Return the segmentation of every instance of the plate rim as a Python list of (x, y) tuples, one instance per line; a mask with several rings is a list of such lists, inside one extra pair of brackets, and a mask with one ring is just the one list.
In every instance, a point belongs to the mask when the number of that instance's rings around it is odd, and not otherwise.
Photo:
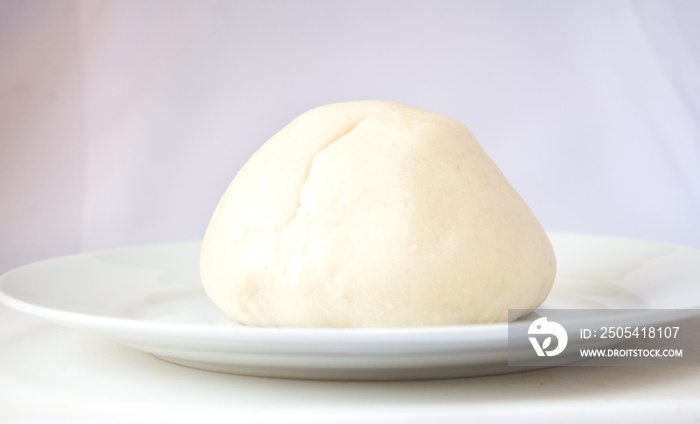
[[(408, 327), (384, 327), (362, 328), (336, 327), (320, 328), (288, 327), (214, 326), (210, 324), (189, 324), (141, 320), (134, 318), (96, 315), (34, 304), (18, 298), (7, 292), (5, 286), (6, 280), (28, 268), (36, 266), (45, 266), (55, 261), (63, 261), (98, 254), (111, 254), (140, 248), (149, 249), (162, 247), (191, 246), (198, 244), (202, 240), (187, 240), (171, 242), (146, 244), (83, 252), (51, 258), (27, 264), (13, 269), (0, 276), (0, 303), (18, 311), (40, 317), (61, 325), (109, 334), (113, 337), (124, 340), (124, 335), (141, 338), (150, 335), (175, 339), (227, 343), (234, 337), (240, 342), (247, 343), (292, 345), (299, 344), (299, 340), (308, 340), (310, 336), (315, 344), (332, 345), (341, 341), (348, 344), (360, 342), (374, 346), (402, 343), (419, 345), (429, 343), (437, 343), (450, 346), (462, 346), (467, 342), (473, 347), (481, 346), (485, 348), (501, 345), (506, 342), (509, 323), (498, 323), (440, 326)], [(585, 238), (603, 241), (647, 243), (691, 250), (700, 257), (700, 248), (641, 239), (604, 235), (564, 232), (547, 232), (548, 236), (556, 238)], [(415, 339), (431, 339), (418, 343)], [(700, 308), (700, 304), (692, 307)]]

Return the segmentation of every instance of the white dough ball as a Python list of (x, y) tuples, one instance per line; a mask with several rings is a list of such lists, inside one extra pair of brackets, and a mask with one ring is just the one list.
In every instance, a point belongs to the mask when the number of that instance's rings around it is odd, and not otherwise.
[(388, 101), (361, 101), (326, 105), (304, 113), (267, 141), (243, 166), (222, 197), (205, 234), (201, 250), (201, 276), (206, 293), (219, 308), (237, 322), (255, 326), (312, 327), (360, 327), (450, 325), (508, 321), (508, 309), (535, 309), (546, 298), (554, 281), (556, 264), (551, 244), (536, 218), (465, 126), (455, 119)]

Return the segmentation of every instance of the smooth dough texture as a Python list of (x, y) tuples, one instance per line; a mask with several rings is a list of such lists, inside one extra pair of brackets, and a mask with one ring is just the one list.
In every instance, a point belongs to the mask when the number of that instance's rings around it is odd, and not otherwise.
[(449, 325), (508, 321), (508, 309), (532, 309), (541, 304), (550, 291), (557, 270), (551, 243), (534, 215), (464, 125), (455, 119), (388, 101), (360, 101), (326, 105), (302, 114), (265, 143), (239, 171), (217, 206), (203, 240), (200, 261), (201, 277), (207, 294), (220, 309), (237, 322), (255, 326), (307, 327), (379, 327)]

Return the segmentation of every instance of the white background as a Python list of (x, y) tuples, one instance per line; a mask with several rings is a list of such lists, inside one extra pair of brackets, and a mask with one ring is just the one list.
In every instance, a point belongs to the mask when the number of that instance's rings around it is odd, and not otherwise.
[(76, 252), (130, 245), (201, 238), (217, 201), (239, 168), (259, 146), (294, 117), (315, 106), (333, 102), (374, 98), (392, 100), (456, 117), (466, 124), (534, 211), (546, 230), (605, 234), (700, 246), (700, 1), (674, 1), (160, 1), (0, 0), (0, 273), (32, 261)]

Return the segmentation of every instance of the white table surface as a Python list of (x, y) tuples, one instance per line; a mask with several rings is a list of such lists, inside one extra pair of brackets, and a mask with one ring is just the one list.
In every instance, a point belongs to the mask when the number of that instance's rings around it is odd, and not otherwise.
[[(167, 363), (150, 355), (122, 346), (102, 337), (59, 326), (0, 305), (0, 422), (127, 422), (282, 422), (441, 422), (516, 422), (521, 423), (658, 422), (679, 423), (700, 421), (700, 366), (686, 367), (566, 367), (498, 376), (448, 380), (407, 382), (321, 382), (248, 377), (207, 372)], [(700, 328), (700, 319), (696, 318), (690, 327)]]

